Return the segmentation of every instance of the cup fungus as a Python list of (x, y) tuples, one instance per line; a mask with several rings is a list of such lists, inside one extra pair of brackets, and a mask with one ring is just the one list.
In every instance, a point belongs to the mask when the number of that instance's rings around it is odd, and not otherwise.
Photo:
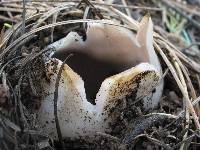
[(38, 120), (44, 132), (57, 139), (56, 125), (54, 119), (54, 95), (56, 78), (64, 58), (72, 52), (73, 56), (69, 58), (64, 66), (59, 84), (58, 91), (57, 111), (60, 127), (63, 137), (68, 137), (74, 139), (85, 136), (93, 137), (96, 132), (110, 132), (111, 130), (110, 123), (116, 120), (117, 115), (114, 113), (120, 108), (119, 103), (122, 103), (124, 98), (129, 95), (133, 95), (133, 101), (142, 100), (142, 109), (147, 110), (157, 106), (162, 93), (163, 84), (160, 80), (162, 72), (158, 58), (153, 47), (153, 25), (150, 17), (145, 16), (140, 23), (138, 31), (136, 35), (130, 30), (123, 27), (113, 25), (105, 23), (106, 24), (92, 22), (87, 23), (87, 28), (85, 36), (81, 36), (76, 32), (71, 32), (64, 38), (48, 46), (55, 49), (55, 51), (50, 59), (46, 64), (46, 72), (48, 80), (44, 79), (42, 83), (46, 94), (42, 100), (40, 109), (38, 115)]

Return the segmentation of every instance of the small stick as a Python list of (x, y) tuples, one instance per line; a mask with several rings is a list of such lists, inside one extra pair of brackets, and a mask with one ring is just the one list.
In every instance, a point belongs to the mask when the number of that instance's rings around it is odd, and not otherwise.
[(54, 113), (56, 126), (58, 138), (60, 143), (62, 147), (62, 150), (64, 150), (64, 146), (63, 139), (59, 123), (57, 111), (57, 107), (58, 93), (58, 89), (61, 76), (61, 74), (63, 70), (65, 63), (69, 57), (73, 56), (71, 55), (69, 55), (63, 62), (59, 70), (56, 81), (55, 85), (54, 100), (53, 99), (54, 103)]
[[(0, 53), (0, 60), (2, 59), (4, 55), (8, 52), (22, 40), (26, 38), (27, 38), (33, 34), (45, 29), (51, 28), (57, 26), (59, 26), (67, 24), (74, 24), (78, 23), (91, 22), (95, 22), (99, 23), (97, 22), (108, 24), (119, 26), (126, 27), (126, 26), (113, 23), (109, 23), (103, 20), (94, 20), (90, 19), (82, 20), (84, 19), (80, 19), (76, 20), (70, 20), (58, 22), (51, 24), (50, 24), (43, 26), (37, 28), (32, 30), (31, 31), (26, 33), (17, 39), (2, 51), (2, 53)], [(0, 43), (0, 47), (2, 46)]]
[(196, 98), (192, 103), (194, 105), (198, 104), (200, 101), (200, 96)]
[(18, 21), (14, 19), (13, 19), (0, 15), (0, 20), (3, 20), (12, 22), (17, 23)]
[(200, 89), (200, 78), (198, 74), (196, 74), (196, 77), (198, 85), (198, 89)]
[(23, 6), (22, 19), (22, 34), (26, 33), (25, 32), (25, 23), (26, 9), (26, 5), (25, 7), (26, 3), (25, 5), (25, 0), (23, 0)]
[(131, 13), (129, 8), (127, 8), (127, 4), (126, 0), (121, 0), (123, 5), (126, 7), (125, 10), (128, 16), (131, 17)]
[(0, 7), (0, 11), (3, 12), (4, 11), (8, 11), (18, 13), (22, 13), (24, 11), (21, 9), (12, 8), (6, 7)]
[[(101, 6), (111, 6), (117, 8), (122, 8), (137, 9), (141, 9), (153, 11), (162, 11), (162, 9), (157, 7), (140, 6), (138, 6), (130, 5), (126, 6), (118, 4), (113, 4), (105, 3), (94, 1), (90, 1), (91, 4), (93, 4)], [(80, 0), (75, 0), (71, 1), (67, 0), (59, 0), (61, 1), (56, 1), (57, 3), (68, 2), (80, 3)], [(5, 4), (3, 5), (10, 3), (10, 4), (12, 3), (21, 2), (21, 0), (17, 0), (15, 1), (8, 1), (0, 2), (0, 4)], [(37, 3), (42, 2), (51, 3), (55, 3), (55, 1), (43, 0), (34, 0), (34, 3), (39, 2)]]
[(157, 37), (163, 41), (173, 49), (174, 49), (176, 54), (178, 57), (179, 58), (185, 63), (192, 69), (197, 72), (200, 73), (200, 65), (191, 59), (185, 56), (181, 51), (176, 48), (176, 46), (175, 46), (171, 43), (165, 39), (161, 36), (156, 33), (154, 33), (154, 36)]
[[(88, 0), (83, 0), (86, 2), (88, 6), (92, 6), (92, 7), (95, 11), (96, 15), (101, 19), (104, 19), (103, 15), (102, 15), (98, 9)], [(89, 3), (87, 3), (87, 2), (88, 2)]]

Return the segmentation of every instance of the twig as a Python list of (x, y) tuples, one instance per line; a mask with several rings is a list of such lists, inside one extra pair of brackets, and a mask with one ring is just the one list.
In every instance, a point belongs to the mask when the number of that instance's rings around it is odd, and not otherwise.
[(117, 8), (122, 8), (137, 9), (151, 10), (154, 11), (162, 11), (162, 9), (153, 7), (149, 7), (143, 6), (144, 7), (140, 6), (136, 6), (130, 5), (126, 6), (118, 4), (110, 4), (103, 2), (105, 3), (92, 1), (91, 3), (98, 5), (107, 6), (111, 6)]
[(23, 1), (19, 0), (10, 0), (12, 1), (7, 0), (6, 1), (0, 2), (0, 4), (12, 3), (21, 2)]
[[(182, 63), (177, 55), (178, 54), (182, 54), (179, 50), (178, 51), (174, 45), (170, 43), (166, 40), (159, 36), (159, 38), (160, 38), (164, 41), (160, 42), (164, 45), (165, 45), (165, 46), (175, 60), (176, 61), (178, 62), (178, 65), (180, 65), (181, 69), (182, 70), (185, 77), (188, 83), (188, 86), (191, 92), (192, 99), (195, 99), (197, 97), (193, 86), (189, 76), (186, 70), (184, 65)], [(200, 109), (198, 105), (196, 105), (195, 108), (197, 112), (198, 116), (200, 116)], [(185, 83), (183, 83), (186, 89), (184, 90), (187, 91), (187, 87)], [(183, 81), (184, 82), (185, 82), (183, 77), (181, 75), (181, 77)], [(196, 63), (192, 61), (190, 64), (194, 63), (192, 64), (194, 64)], [(180, 70), (179, 73), (181, 73), (182, 74)], [(176, 67), (178, 67), (177, 64)], [(183, 56), (185, 55), (180, 55)], [(186, 56), (185, 58), (187, 58)], [(176, 52), (178, 53), (175, 53)]]
[(129, 143), (130, 146), (134, 146), (135, 144), (134, 143), (138, 138), (145, 137), (150, 141), (155, 144), (162, 147), (167, 150), (172, 150), (173, 148), (162, 142), (157, 139), (153, 138), (146, 134), (141, 134), (137, 136), (133, 139), (132, 139), (131, 143)]
[(172, 150), (174, 149), (163, 142), (157, 139), (151, 137), (147, 135), (146, 134), (147, 139), (153, 143), (157, 145), (162, 147), (167, 150)]
[(89, 6), (94, 9), (94, 11), (99, 18), (101, 19), (105, 18), (103, 16), (95, 6), (88, 0), (81, 0), (83, 1)]
[(21, 122), (22, 120), (22, 126), (23, 124), (22, 128), (23, 130), (27, 128), (28, 127), (28, 123), (24, 113), (23, 105), (21, 101), (21, 87), (22, 81), (24, 77), (25, 76), (21, 76), (19, 80), (18, 81), (17, 89), (18, 93), (17, 103), (20, 115), (21, 115), (20, 118)]
[[(121, 20), (122, 18), (124, 22), (128, 24), (126, 25), (128, 25), (135, 30), (139, 29), (138, 28), (139, 23), (132, 18), (126, 15), (120, 11), (116, 9), (111, 6), (108, 6), (108, 12), (110, 10), (116, 14), (121, 17)], [(103, 3), (103, 1), (101, 0), (95, 0), (100, 2)]]
[(72, 8), (72, 6), (66, 5), (66, 4), (61, 7), (59, 7), (59, 6), (52, 9), (51, 9), (43, 14), (37, 21), (37, 23), (33, 26), (33, 30), (34, 29), (38, 27), (47, 19), (54, 14), (59, 12), (63, 10), (66, 10)]
[(200, 79), (199, 74), (196, 74), (197, 83), (198, 85), (198, 89), (200, 89)]
[[(90, 7), (88, 5), (85, 9), (83, 16), (83, 19), (87, 19), (88, 18), (89, 10), (90, 12)], [(86, 23), (83, 23), (83, 28), (85, 31), (86, 34)]]
[(10, 63), (16, 60), (17, 59), (22, 58), (22, 56), (18, 56), (16, 57), (15, 57), (12, 59), (8, 61), (3, 65), (1, 66), (0, 71), (0, 76), (1, 76), (5, 67)]
[(23, 6), (22, 19), (22, 34), (26, 33), (25, 32), (25, 23), (26, 9), (26, 5), (25, 7), (26, 3), (25, 5), (25, 0), (23, 0)]
[[(161, 10), (163, 9), (154, 7), (140, 6), (136, 6), (130, 5), (126, 6), (118, 4), (111, 4), (99, 2), (94, 1), (90, 1), (91, 4), (99, 5), (104, 6), (111, 6), (117, 8), (122, 8), (137, 9), (141, 9), (155, 11), (163, 11)], [(61, 0), (55, 2), (57, 3), (69, 2), (80, 3), (80, 0), (72, 0), (74, 1), (66, 0)], [(56, 3), (54, 2), (56, 1), (42, 0), (34, 0), (34, 2), (39, 2), (52, 3)], [(0, 4), (6, 4), (11, 3), (22, 2), (19, 0), (15, 0), (17, 1), (10, 1), (0, 2)], [(28, 2), (26, 3), (31, 3), (29, 2)]]
[(193, 100), (192, 104), (194, 105), (199, 104), (200, 100), (200, 95), (199, 97), (194, 100)]
[[(3, 45), (4, 47), (6, 43), (15, 32), (22, 26), (22, 22), (19, 23), (12, 27), (14, 28), (7, 34), (6, 34), (4, 38), (0, 44), (0, 49), (3, 49)], [(41, 16), (41, 14), (39, 13), (37, 14), (36, 14), (32, 16), (31, 16), (25, 20), (27, 21), (25, 22), (28, 22), (37, 18)], [(1, 20), (1, 15), (0, 18)]]
[[(13, 18), (13, 16), (11, 12), (12, 11), (7, 11), (7, 13), (9, 17), (9, 18)], [(8, 8), (6, 6), (3, 7)]]
[[(183, 85), (188, 96), (187, 84), (186, 86), (185, 80), (183, 76), (183, 73), (185, 77), (188, 84), (188, 87), (191, 92), (191, 95), (192, 99), (196, 99), (196, 97), (197, 97), (193, 86), (187, 71), (185, 67), (177, 56), (176, 57), (175, 51), (164, 42), (162, 42), (163, 46), (164, 44), (165, 46), (170, 53), (171, 56), (174, 61), (174, 66), (175, 66), (177, 71), (178, 71), (179, 78), (180, 78)], [(198, 115), (200, 118), (200, 110), (198, 105), (196, 105), (195, 108)]]
[[(185, 80), (182, 73), (181, 69), (178, 63), (177, 62), (176, 60), (174, 63), (174, 65), (178, 73), (180, 80), (181, 81), (183, 86), (185, 90), (186, 95), (188, 95), (188, 97), (189, 97), (187, 89), (187, 84), (186, 86)], [(187, 105), (187, 99), (186, 101), (184, 97), (184, 102), (185, 106), (184, 108), (186, 111), (185, 116), (186, 120), (185, 118), (186, 122), (185, 125), (185, 129), (189, 129), (190, 116)], [(186, 130), (185, 135), (184, 133), (183, 140), (185, 140), (187, 138), (188, 134), (188, 130)], [(183, 143), (180, 148), (180, 150), (183, 150), (184, 146), (185, 148), (185, 143)]]
[[(125, 10), (128, 16), (131, 17), (131, 13), (129, 8), (125, 8)], [(126, 7), (127, 7), (127, 4), (126, 0), (121, 0), (123, 5)]]
[[(32, 30), (30, 32), (26, 33), (14, 41), (7, 47), (6, 46), (6, 50), (5, 48), (0, 55), (0, 59), (2, 59), (5, 54), (11, 50), (11, 48), (12, 48), (17, 45), (17, 43), (21, 42), (20, 41), (25, 39), (26, 38), (27, 38), (33, 34), (43, 30), (45, 29), (52, 28), (52, 27), (64, 25), (69, 24), (83, 23), (86, 22), (95, 22), (99, 23), (98, 22), (106, 24), (114, 25), (123, 27), (127, 28), (129, 28), (123, 25), (121, 25), (114, 23), (108, 22), (104, 20), (96, 20), (90, 19), (82, 20), (84, 19), (79, 19), (77, 20), (70, 20), (58, 22), (51, 24), (46, 25)], [(1, 44), (0, 46), (1, 48)]]
[(165, 39), (161, 36), (156, 33), (155, 34), (154, 36), (157, 37), (163, 41), (167, 44), (174, 50), (175, 50), (176, 55), (181, 59), (179, 60), (181, 60), (188, 66), (193, 70), (199, 73), (200, 73), (200, 65), (188, 57), (184, 55), (181, 51), (176, 48), (176, 46), (175, 46), (171, 43)]
[(16, 118), (16, 122), (15, 123), (19, 125), (19, 117), (17, 111), (17, 103), (18, 99), (17, 101), (17, 95), (12, 86), (10, 81), (7, 79), (7, 82), (12, 94), (13, 94), (14, 101), (11, 102), (14, 103), (14, 115)]
[(22, 13), (23, 12), (22, 9), (11, 8), (5, 7), (0, 7), (0, 11), (7, 11), (14, 12), (17, 13), (15, 12)]
[(3, 20), (12, 22), (17, 23), (18, 21), (14, 19), (13, 19), (0, 15), (0, 20)]
[(56, 126), (58, 138), (60, 143), (62, 147), (62, 150), (64, 150), (64, 145), (61, 131), (58, 118), (57, 112), (57, 108), (58, 92), (59, 82), (60, 80), (62, 71), (64, 67), (65, 61), (68, 59), (65, 59), (62, 64), (59, 70), (56, 81), (55, 85), (54, 100), (53, 99), (54, 103), (54, 114)]
[[(200, 95), (199, 97), (192, 101), (192, 105), (195, 106), (195, 105), (200, 103)], [(177, 119), (181, 118), (182, 116), (183, 118), (183, 115), (185, 111), (186, 110), (182, 110), (179, 114)]]
[(63, 62), (59, 70), (56, 81), (55, 85), (54, 100), (53, 99), (54, 103), (54, 114), (56, 126), (58, 137), (60, 143), (62, 147), (62, 150), (64, 150), (64, 145), (61, 131), (59, 123), (59, 121), (57, 113), (57, 107), (58, 93), (58, 89), (61, 76), (61, 74), (63, 70), (65, 63), (69, 57), (73, 56), (71, 55), (69, 55)]
[(189, 139), (194, 138), (195, 134), (192, 134), (192, 135), (183, 140), (179, 143), (174, 146), (173, 149), (177, 149), (178, 147), (179, 146), (184, 143), (188, 141)]
[[(52, 23), (55, 23), (57, 21), (58, 13), (60, 12), (56, 12), (53, 16)], [(53, 36), (54, 38), (53, 34), (54, 36), (54, 31), (55, 27), (54, 26), (51, 30), (51, 42), (52, 44), (54, 39)]]
[[(190, 119), (189, 112), (187, 107), (185, 107), (186, 110), (185, 119), (186, 117), (185, 121), (186, 119), (185, 128), (186, 132), (185, 133), (183, 136), (182, 142), (183, 141), (186, 139), (187, 139), (188, 135), (188, 130), (186, 129), (189, 129), (189, 125), (191, 125), (189, 123)], [(181, 147), (180, 145), (180, 150), (184, 150), (185, 147), (185, 143), (182, 143)]]
[[(11, 4), (13, 3), (9, 4), (5, 4), (7, 3), (4, 4), (2, 5), (7, 7), (5, 8), (16, 8), (17, 10), (20, 9), (24, 9), (22, 8), (24, 7), (19, 4), (15, 3)], [(32, 6), (30, 4), (28, 7), (26, 4), (26, 9), (33, 10), (39, 9), (33, 6), (35, 5)], [(25, 2), (28, 3), (28, 1)]]

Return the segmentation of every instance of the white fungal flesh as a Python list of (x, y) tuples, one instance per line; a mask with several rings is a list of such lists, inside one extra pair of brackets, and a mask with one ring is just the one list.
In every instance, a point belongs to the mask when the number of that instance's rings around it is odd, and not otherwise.
[[(103, 81), (99, 90), (96, 96), (96, 105), (91, 104), (86, 97), (84, 82), (80, 76), (65, 63), (58, 89), (58, 100), (57, 104), (59, 123), (63, 137), (69, 137), (73, 139), (85, 136), (93, 137), (96, 132), (110, 132), (111, 128), (109, 124), (116, 120), (116, 112), (110, 110), (118, 110), (118, 104), (122, 102), (122, 99), (128, 95), (133, 94), (136, 96), (133, 102), (143, 98), (143, 108), (147, 110), (156, 107), (158, 104), (162, 93), (163, 85), (163, 81), (160, 81), (162, 73), (161, 66), (153, 47), (153, 25), (151, 19), (145, 16), (140, 23), (140, 27), (136, 36), (129, 30), (122, 27), (98, 23), (88, 23), (87, 33), (87, 38), (84, 42), (82, 38), (75, 32), (71, 32), (64, 38), (48, 46), (56, 48), (56, 51), (63, 55), (71, 50), (87, 53), (87, 54), (96, 59), (114, 63), (127, 69), (118, 74), (108, 77)], [(57, 139), (57, 134), (55, 126), (53, 100), (54, 98), (55, 84), (58, 72), (63, 61), (56, 59), (50, 59), (50, 61), (46, 62), (47, 76), (48, 80), (44, 79), (43, 82), (44, 95), (38, 115), (38, 120), (44, 132)], [(152, 92), (155, 87), (155, 92)]]
[[(59, 122), (61, 127), (62, 135), (65, 137), (77, 138), (81, 136), (94, 136), (96, 132), (104, 132), (110, 130), (109, 123), (116, 119), (111, 116), (115, 116), (109, 111), (116, 106), (120, 101), (123, 98), (127, 95), (130, 95), (133, 90), (134, 92), (142, 98), (148, 94), (159, 80), (159, 74), (153, 66), (147, 63), (143, 63), (118, 74), (110, 77), (104, 80), (99, 91), (97, 95), (96, 101), (96, 105), (89, 103), (86, 98), (84, 86), (84, 83), (80, 76), (73, 71), (66, 63), (62, 72), (58, 90), (59, 92), (57, 105)], [(41, 105), (38, 119), (43, 129), (53, 137), (57, 137), (54, 118), (54, 108), (53, 103), (55, 87), (55, 84), (58, 72), (62, 63), (61, 60), (53, 59), (46, 63), (47, 69), (47, 76), (49, 81), (44, 80), (43, 83), (46, 95)]]

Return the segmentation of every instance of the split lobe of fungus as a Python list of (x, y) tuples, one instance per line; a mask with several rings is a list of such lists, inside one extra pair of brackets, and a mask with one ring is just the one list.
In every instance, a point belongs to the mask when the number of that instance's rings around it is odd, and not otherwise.
[[(158, 85), (162, 73), (159, 61), (153, 47), (153, 25), (150, 17), (145, 16), (140, 23), (139, 29), (136, 35), (130, 30), (120, 26), (110, 25), (110, 19), (107, 24), (91, 22), (87, 23), (86, 37), (85, 41), (77, 32), (71, 32), (64, 38), (48, 46), (50, 48), (54, 47), (55, 51), (52, 57), (46, 64), (47, 71), (47, 76), (50, 82), (43, 80), (43, 85), (46, 95), (42, 101), (38, 117), (38, 119), (45, 132), (57, 138), (54, 120), (53, 109), (53, 93), (55, 89), (55, 82), (58, 72), (63, 60), (70, 54), (73, 53), (73, 55), (64, 66), (64, 69), (61, 75), (61, 79), (58, 90), (59, 91), (57, 108), (59, 121), (62, 133), (64, 137), (77, 138), (81, 136), (93, 136), (97, 132), (110, 132), (111, 129), (109, 125), (111, 123), (118, 118), (113, 110), (118, 110), (119, 104), (123, 98), (130, 94), (134, 93), (135, 97), (133, 100), (143, 99), (143, 105), (144, 109), (149, 109), (157, 106), (162, 93), (163, 83)], [(156, 92), (152, 93), (153, 89), (156, 89)], [(95, 105), (90, 103), (92, 100)]]

